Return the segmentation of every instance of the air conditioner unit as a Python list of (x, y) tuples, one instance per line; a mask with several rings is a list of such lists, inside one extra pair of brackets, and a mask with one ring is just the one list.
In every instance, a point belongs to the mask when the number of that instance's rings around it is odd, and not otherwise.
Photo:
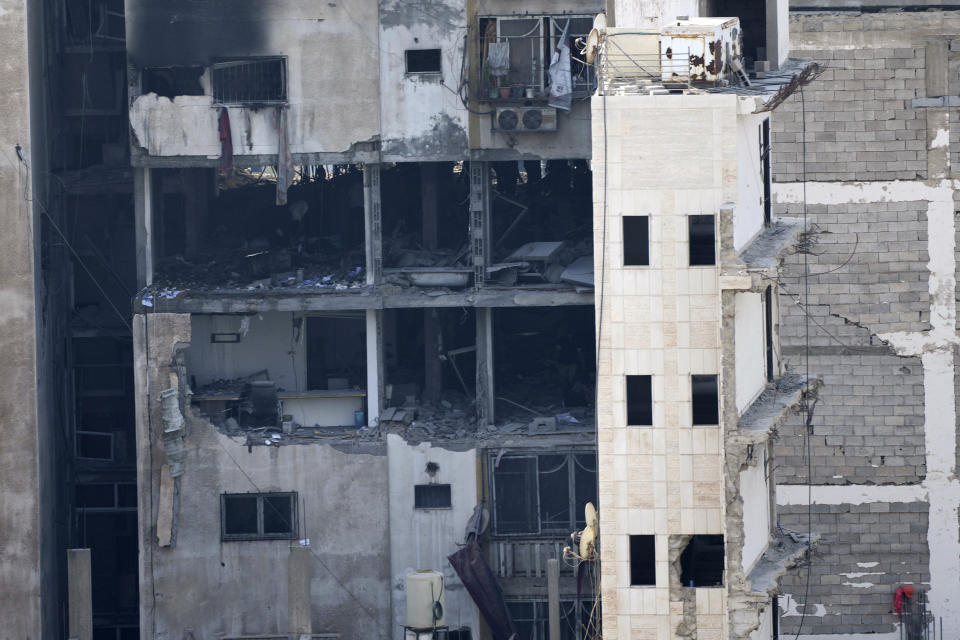
[(495, 131), (523, 133), (552, 132), (557, 130), (557, 113), (555, 108), (543, 107), (497, 107), (493, 116), (493, 127)]

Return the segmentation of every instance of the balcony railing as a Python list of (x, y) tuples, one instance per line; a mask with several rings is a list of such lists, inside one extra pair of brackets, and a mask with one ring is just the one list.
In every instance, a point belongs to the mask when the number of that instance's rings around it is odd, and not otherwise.
[(555, 558), (559, 560), (560, 575), (574, 576), (574, 569), (563, 562), (563, 548), (567, 543), (566, 539), (547, 539), (543, 538), (531, 539), (495, 539), (491, 541), (492, 562), (499, 578), (540, 578), (546, 576), (547, 559)]

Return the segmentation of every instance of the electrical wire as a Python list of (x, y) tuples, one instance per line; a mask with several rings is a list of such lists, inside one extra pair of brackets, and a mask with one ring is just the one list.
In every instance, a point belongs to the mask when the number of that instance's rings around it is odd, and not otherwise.
[[(811, 576), (812, 552), (810, 545), (812, 538), (812, 437), (809, 391), (810, 372), (809, 368), (810, 338), (810, 317), (807, 313), (805, 325), (805, 344), (804, 359), (806, 384), (808, 388), (803, 394), (802, 412), (804, 419), (804, 433), (807, 474), (808, 502), (807, 507), (807, 557), (803, 609), (794, 640), (798, 640), (805, 621)], [(804, 87), (801, 83), (799, 90), (801, 101), (801, 140), (802, 204), (804, 235), (808, 230), (807, 207), (806, 145), (806, 117)], [(803, 260), (804, 274), (804, 304), (809, 298), (809, 253), (805, 251)]]
[[(389, 633), (389, 629), (384, 629), (382, 623), (346, 585), (341, 580), (323, 559), (323, 558), (314, 551), (312, 547), (307, 547), (314, 558), (319, 562), (336, 583), (377, 626)], [(222, 443), (220, 438), (216, 438), (217, 443), (227, 456), (257, 493), (264, 493), (244, 469), (237, 461)], [(291, 531), (295, 531), (293, 525), (284, 513), (279, 510), (276, 506), (268, 502), (271, 507), (288, 527)]]

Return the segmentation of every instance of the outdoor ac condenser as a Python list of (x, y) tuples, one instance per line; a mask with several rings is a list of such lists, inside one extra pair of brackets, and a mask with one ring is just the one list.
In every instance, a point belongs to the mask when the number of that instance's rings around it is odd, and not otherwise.
[(493, 116), (493, 127), (495, 131), (519, 133), (528, 133), (551, 132), (557, 130), (557, 113), (555, 108), (543, 107), (512, 107), (497, 107)]

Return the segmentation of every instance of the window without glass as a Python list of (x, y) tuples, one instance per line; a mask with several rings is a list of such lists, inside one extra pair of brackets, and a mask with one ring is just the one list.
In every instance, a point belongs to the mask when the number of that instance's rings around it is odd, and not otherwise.
[(584, 507), (587, 502), (596, 502), (596, 480), (595, 453), (565, 453), (502, 457), (497, 465), (495, 456), (491, 457), (494, 492), (494, 526), (496, 534), (558, 534), (566, 536), (572, 531), (584, 527)]
[(686, 587), (717, 587), (723, 585), (724, 558), (724, 537), (720, 535), (693, 535), (681, 555), (681, 584)]
[(652, 586), (656, 584), (655, 560), (655, 535), (630, 535), (630, 570), (632, 586)]
[(623, 240), (624, 266), (649, 266), (649, 216), (623, 216)]
[(637, 426), (652, 426), (652, 376), (646, 375), (626, 376), (627, 424)]
[(406, 67), (406, 73), (432, 73), (439, 74), (442, 70), (441, 49), (419, 49), (405, 51)]
[(719, 423), (718, 377), (714, 375), (692, 375), (691, 379), (692, 395), (692, 425), (715, 425)]
[(270, 494), (222, 494), (221, 499), (222, 531), (222, 540), (292, 539), (296, 537), (296, 493), (272, 493)]
[(285, 102), (287, 98), (286, 87), (286, 70), (284, 58), (256, 58), (250, 59), (216, 62), (212, 68), (212, 80), (214, 101), (219, 104), (252, 104)]
[(415, 485), (415, 508), (420, 509), (451, 508), (451, 485), (447, 484), (426, 484), (424, 485)]
[(713, 215), (694, 215), (689, 217), (689, 249), (690, 253), (689, 260), (691, 266), (715, 265), (715, 228)]

